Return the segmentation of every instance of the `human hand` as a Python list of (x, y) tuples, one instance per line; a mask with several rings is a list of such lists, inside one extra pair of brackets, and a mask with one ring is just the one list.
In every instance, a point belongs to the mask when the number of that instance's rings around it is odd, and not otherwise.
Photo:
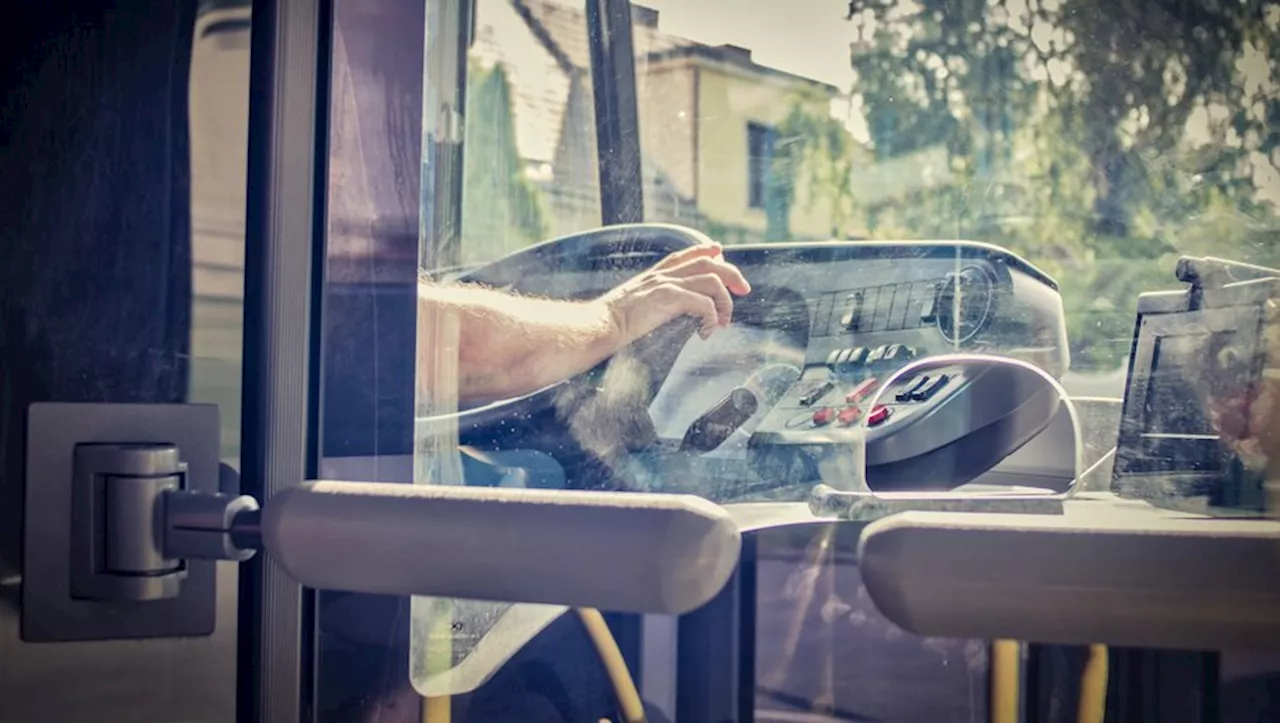
[(744, 296), (750, 292), (750, 285), (738, 269), (724, 260), (719, 243), (688, 248), (672, 254), (653, 267), (617, 287), (602, 298), (609, 312), (609, 317), (617, 332), (620, 345), (628, 344), (676, 317), (687, 315), (697, 318), (701, 324), (699, 332), (704, 339), (709, 337), (717, 327), (727, 325), (732, 317), (733, 296)]

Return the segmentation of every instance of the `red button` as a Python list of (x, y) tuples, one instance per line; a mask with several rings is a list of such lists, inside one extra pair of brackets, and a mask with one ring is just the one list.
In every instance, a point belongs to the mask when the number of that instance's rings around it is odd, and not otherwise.
[(819, 426), (828, 424), (831, 421), (835, 414), (834, 410), (828, 407), (824, 407), (815, 411), (812, 416), (812, 420), (814, 424)]
[(848, 406), (840, 411), (837, 416), (838, 423), (847, 426), (853, 424), (859, 418), (861, 411), (857, 406)]
[(860, 401), (870, 393), (876, 387), (878, 380), (874, 378), (869, 378), (860, 383), (857, 387), (846, 395), (845, 400), (850, 403), (854, 404)]
[(891, 409), (883, 405), (876, 405), (872, 410), (868, 418), (868, 425), (875, 426), (881, 424), (888, 419), (891, 413)]

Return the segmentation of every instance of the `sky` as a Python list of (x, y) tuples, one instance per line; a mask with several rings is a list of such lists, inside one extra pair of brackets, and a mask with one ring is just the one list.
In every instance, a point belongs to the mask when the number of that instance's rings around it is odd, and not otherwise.
[(849, 44), (857, 32), (845, 19), (848, 0), (653, 0), (639, 0), (639, 4), (659, 10), (659, 27), (670, 33), (713, 45), (729, 43), (751, 49), (755, 62), (828, 83), (847, 91), (853, 80), (849, 59)]

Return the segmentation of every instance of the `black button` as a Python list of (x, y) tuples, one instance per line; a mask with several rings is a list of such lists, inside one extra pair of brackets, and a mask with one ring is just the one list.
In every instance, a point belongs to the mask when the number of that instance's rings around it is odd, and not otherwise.
[(926, 401), (934, 396), (949, 382), (949, 375), (942, 375), (926, 386), (913, 392), (911, 396), (912, 400), (917, 401)]
[(800, 398), (800, 404), (803, 406), (811, 406), (832, 390), (835, 386), (830, 382), (826, 382), (813, 389)]
[(909, 402), (919, 390), (930, 381), (930, 377), (926, 375), (916, 379), (915, 383), (894, 395), (897, 402)]

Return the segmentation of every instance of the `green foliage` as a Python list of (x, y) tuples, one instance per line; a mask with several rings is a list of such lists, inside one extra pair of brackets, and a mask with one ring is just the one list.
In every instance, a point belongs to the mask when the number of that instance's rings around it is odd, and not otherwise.
[(1280, 8), (1261, 0), (1042, 0), (869, 0), (849, 17), (856, 34), (853, 62), (876, 158), (886, 159), (929, 146), (945, 145), (953, 174), (948, 182), (866, 209), (867, 226), (877, 236), (974, 238), (1008, 246), (1060, 278), (1076, 367), (1108, 368), (1121, 362), (1127, 352), (1136, 295), (1142, 291), (1176, 287), (1172, 269), (1178, 254), (1208, 254), (1273, 265), (1277, 264), (1277, 219), (1270, 205), (1258, 202), (1259, 171), (1280, 161)]
[(516, 140), (510, 84), (501, 64), (488, 70), (473, 64), (468, 71), (468, 105), (465, 130), (466, 136), (463, 178), (463, 216), (461, 246), (463, 264), (486, 262), (543, 239), (547, 232), (538, 190), (525, 175)]
[(802, 180), (808, 192), (805, 210), (811, 212), (819, 207), (829, 216), (833, 235), (839, 236), (847, 229), (855, 213), (851, 181), (857, 150), (852, 138), (844, 126), (827, 111), (827, 99), (825, 94), (809, 90), (796, 93), (787, 116), (776, 130), (776, 139), (766, 187), (765, 206), (767, 221), (766, 240), (779, 241), (791, 239), (790, 224), (791, 214), (796, 203), (797, 190)]

